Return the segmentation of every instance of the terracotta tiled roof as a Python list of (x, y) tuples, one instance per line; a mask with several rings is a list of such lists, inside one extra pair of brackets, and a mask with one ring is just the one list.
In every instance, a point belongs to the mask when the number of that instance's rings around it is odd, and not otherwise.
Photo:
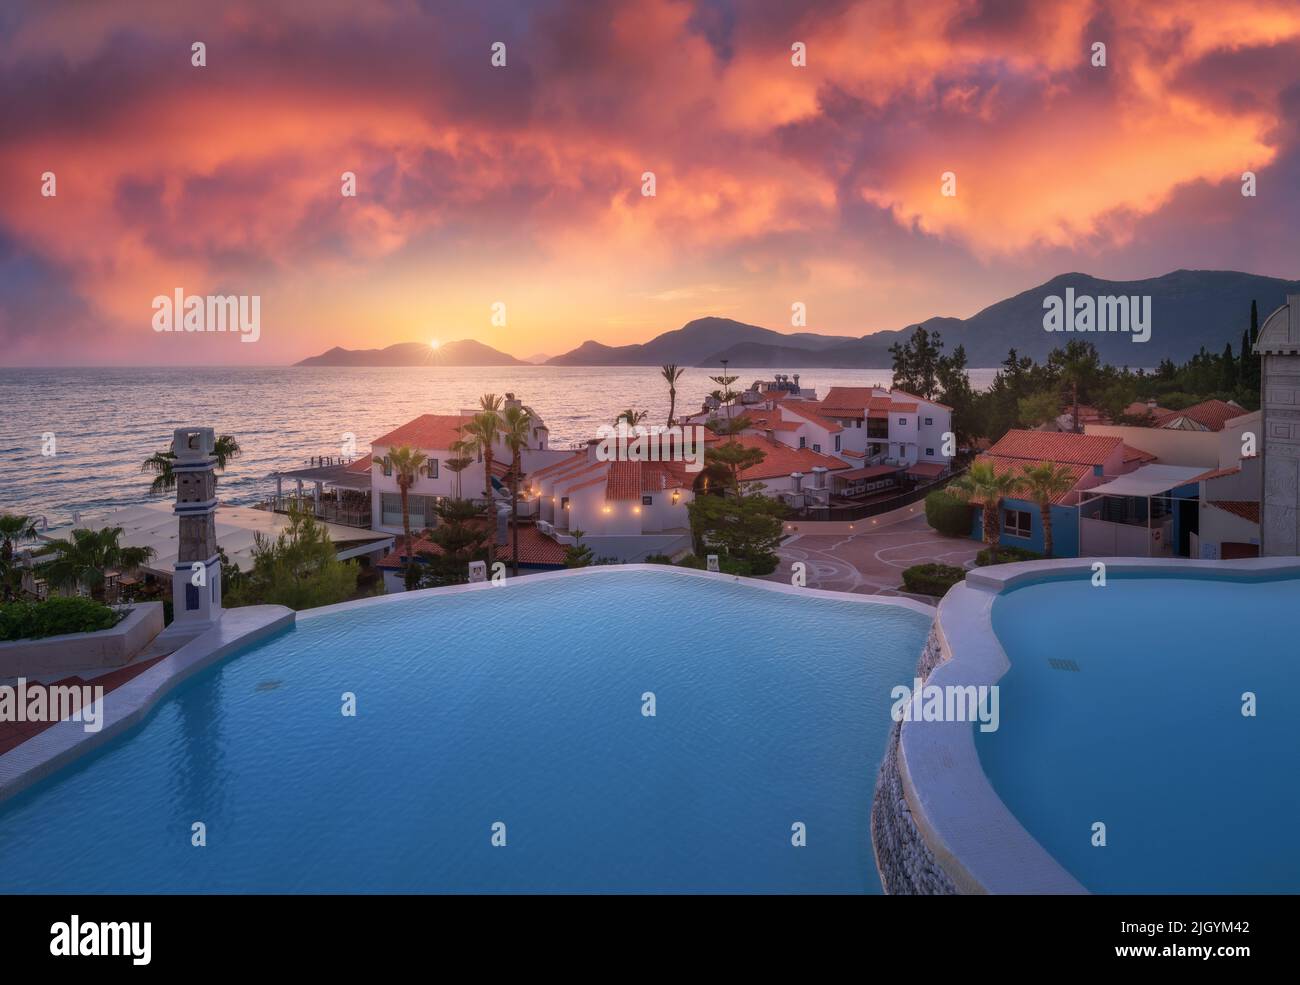
[[(1002, 457), (989, 453), (977, 456), (976, 461), (992, 463), (996, 475), (1002, 475), (1009, 472), (1018, 477), (1023, 476), (1025, 466), (1043, 464), (1043, 462), (1023, 459)], [(1075, 487), (1092, 473), (1091, 466), (1087, 464), (1053, 462), (1052, 464), (1061, 465), (1070, 471), (1074, 478)], [(1073, 488), (1052, 498), (1051, 503), (1062, 504), (1073, 501), (1075, 494)]]
[(1241, 472), (1240, 465), (1215, 469), (1202, 474), (1196, 477), (1193, 481), (1203, 481), (1227, 476), (1237, 474)]
[[(849, 468), (848, 463), (807, 448), (797, 449), (766, 438), (750, 435), (738, 435), (735, 441), (746, 447), (759, 449), (765, 453), (764, 461), (743, 471), (739, 477), (742, 481), (754, 481), (769, 478), (785, 477), (796, 471), (808, 474), (815, 466), (822, 466), (833, 472)], [(712, 447), (716, 447), (725, 440), (714, 436), (706, 443)]]
[(584, 449), (574, 452), (569, 458), (563, 459), (530, 473), (530, 479), (540, 479), (565, 470), (576, 467), (586, 461), (586, 453)]
[(919, 404), (915, 403), (910, 403), (897, 402), (889, 404), (889, 412), (894, 413), (905, 413), (910, 414), (919, 412)]
[(822, 416), (817, 412), (815, 403), (805, 401), (787, 401), (780, 406), (785, 410), (790, 410), (825, 429), (830, 433), (836, 433), (843, 430), (841, 425)]
[(824, 399), (820, 401), (820, 412), (832, 416), (861, 417), (875, 393), (873, 387), (831, 386)]
[(1158, 417), (1167, 415), (1171, 413), (1168, 409), (1158, 406), (1152, 407), (1143, 401), (1135, 401), (1127, 406), (1122, 413), (1129, 417)]
[(355, 460), (347, 465), (345, 471), (362, 474), (367, 473), (371, 470), (373, 457), (370, 453)]
[(1123, 447), (1123, 462), (1128, 463), (1134, 461), (1139, 461), (1145, 463), (1157, 460), (1157, 456), (1151, 453), (1133, 447), (1126, 444)]
[(1245, 409), (1238, 405), (1216, 399), (1211, 399), (1179, 411), (1172, 411), (1156, 419), (1156, 427), (1168, 428), (1182, 418), (1186, 418), (1212, 431), (1221, 431), (1227, 421), (1246, 413)]
[(769, 429), (779, 431), (797, 431), (802, 425), (799, 423), (765, 417), (761, 418), (751, 418), (751, 426), (756, 429), (767, 430)]
[(951, 411), (953, 408), (945, 404), (940, 403), (936, 400), (927, 400), (922, 397), (902, 391), (896, 388), (891, 388), (890, 393), (894, 395), (900, 395), (915, 401), (927, 402), (934, 406)]
[(371, 444), (389, 447), (407, 445), (418, 449), (447, 450), (461, 437), (460, 429), (474, 419), (469, 415), (445, 415), (425, 414), (372, 441)]
[(627, 500), (639, 500), (641, 493), (641, 473), (642, 463), (637, 461), (613, 461), (607, 463), (605, 499), (614, 501)]
[(1211, 500), (1210, 504), (1214, 506), (1255, 524), (1260, 522), (1259, 514), (1260, 504), (1254, 501)]
[(1119, 437), (1091, 435), (1063, 432), (1047, 432), (1012, 429), (989, 448), (989, 454), (998, 457), (1073, 464), (1102, 465), (1123, 443)]

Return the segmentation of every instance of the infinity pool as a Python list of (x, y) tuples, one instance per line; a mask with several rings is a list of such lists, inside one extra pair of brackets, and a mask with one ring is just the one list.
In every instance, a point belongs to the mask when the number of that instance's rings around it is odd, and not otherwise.
[[(975, 732), (980, 761), (996, 792), (1039, 843), (1088, 889), (1099, 892), (1300, 892), (1300, 851), (1294, 836), (1300, 817), (1300, 656), (1295, 627), (1300, 601), (1300, 579), (1265, 580), (1111, 576), (1105, 588), (1094, 588), (1086, 575), (1036, 583), (1009, 591), (994, 602), (992, 624), (1012, 664), (1001, 682), (1001, 725), (997, 732)], [(1095, 822), (1105, 823), (1106, 847), (1092, 846)], [(1244, 693), (1255, 694), (1257, 715), (1243, 716)]]
[[(301, 618), (295, 628), (219, 664), (173, 691), (139, 729), (0, 806), (0, 891), (315, 891), (794, 891), (879, 893), (868, 828), (872, 789), (889, 731), (890, 689), (910, 681), (931, 620), (922, 613), (889, 605), (822, 599), (698, 577), (614, 569), (568, 578), (526, 579), (502, 589), (405, 597)], [(190, 845), (193, 823), (206, 824), (206, 848)], [(356, 694), (356, 717), (341, 714), (343, 692)], [(795, 823), (806, 825), (806, 848), (790, 844)], [(505, 847), (491, 844), (495, 823), (505, 824)], [(643, 716), (644, 693), (654, 692), (655, 716)]]

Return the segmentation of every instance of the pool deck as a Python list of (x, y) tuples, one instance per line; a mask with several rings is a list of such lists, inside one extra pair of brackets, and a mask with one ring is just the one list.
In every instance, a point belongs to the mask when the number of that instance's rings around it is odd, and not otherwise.
[[(1071, 894), (1088, 892), (1025, 829), (997, 795), (982, 768), (969, 722), (902, 722), (896, 761), (911, 822), (946, 875), (961, 893)], [(994, 685), (1011, 666), (993, 630), (990, 612), (999, 593), (1049, 577), (1091, 578), (1095, 561), (1104, 560), (1107, 577), (1124, 574), (1250, 578), (1300, 576), (1300, 559), (1283, 557), (1222, 561), (1135, 558), (1069, 559), (1004, 564), (971, 572), (964, 583), (953, 588), (940, 603), (935, 629), (941, 659), (928, 677), (927, 685)]]

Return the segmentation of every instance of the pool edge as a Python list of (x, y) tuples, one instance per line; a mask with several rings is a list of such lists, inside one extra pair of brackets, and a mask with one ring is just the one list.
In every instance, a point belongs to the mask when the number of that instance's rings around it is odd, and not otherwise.
[[(978, 758), (971, 724), (962, 722), (904, 722), (898, 725), (897, 766), (911, 822), (938, 867), (961, 893), (1074, 894), (1089, 892), (1021, 824), (995, 791)], [(1012, 666), (991, 625), (992, 606), (998, 596), (1017, 587), (1057, 576), (1092, 577), (1094, 564), (1103, 560), (1107, 574), (1215, 575), (1219, 577), (1300, 576), (1300, 558), (1282, 557), (1218, 561), (1137, 558), (1067, 559), (1011, 563), (972, 571), (940, 601), (933, 631), (941, 656), (925, 680), (934, 685), (994, 685)]]

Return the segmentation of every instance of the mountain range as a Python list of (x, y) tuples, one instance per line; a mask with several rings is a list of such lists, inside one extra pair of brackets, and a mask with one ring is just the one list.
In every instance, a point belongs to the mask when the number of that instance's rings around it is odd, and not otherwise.
[[(1133, 281), (1106, 280), (1081, 273), (1067, 273), (987, 307), (968, 318), (933, 317), (918, 324), (931, 332), (940, 332), (946, 353), (963, 344), (969, 367), (998, 366), (1011, 347), (1040, 361), (1052, 350), (1077, 337), (1095, 343), (1105, 363), (1153, 368), (1164, 358), (1183, 362), (1202, 347), (1219, 353), (1227, 342), (1237, 351), (1243, 329), (1248, 327), (1251, 301), (1257, 301), (1260, 322), (1290, 294), (1300, 294), (1300, 282), (1233, 271), (1178, 270), (1158, 277)], [(716, 366), (725, 358), (733, 368), (801, 369), (806, 368), (889, 368), (889, 346), (908, 339), (917, 325), (859, 336), (784, 333), (722, 317), (704, 317), (641, 344), (610, 346), (591, 340), (566, 353), (545, 360), (547, 366), (656, 366), (671, 362), (686, 366)], [(1139, 344), (1126, 332), (1071, 334), (1044, 331), (1044, 298), (1063, 297), (1070, 288), (1076, 297), (1134, 296), (1151, 298), (1151, 337)], [(524, 365), (522, 361), (470, 340), (444, 344), (433, 359), (429, 346), (411, 342), (378, 350), (334, 349), (297, 365)]]
[(347, 366), (374, 367), (441, 366), (461, 367), (474, 366), (521, 366), (525, 362), (476, 341), (467, 339), (443, 343), (435, 349), (426, 343), (411, 342), (394, 344), (382, 349), (352, 350), (336, 346), (322, 354), (304, 359), (293, 365), (300, 366)]

